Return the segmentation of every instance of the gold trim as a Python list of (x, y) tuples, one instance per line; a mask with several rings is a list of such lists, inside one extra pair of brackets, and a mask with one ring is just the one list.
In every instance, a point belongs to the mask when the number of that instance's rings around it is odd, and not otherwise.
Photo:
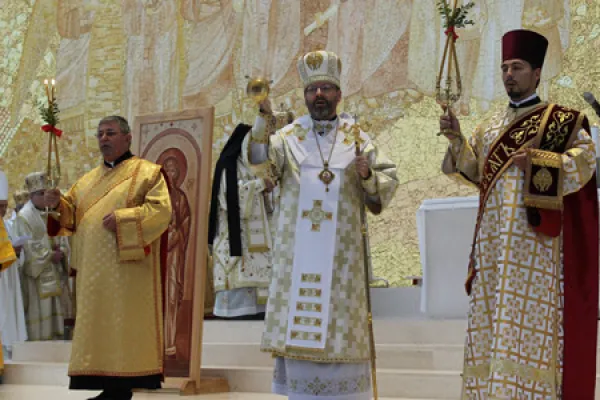
[(302, 274), (301, 275), (301, 282), (306, 283), (321, 283), (321, 274), (310, 274), (304, 273)]
[[(285, 358), (303, 361), (308, 361), (320, 363), (339, 363), (350, 364), (355, 363), (366, 362), (370, 361), (370, 357), (356, 358), (332, 357), (333, 358), (323, 357), (313, 357), (306, 355), (306, 356), (295, 354), (285, 351), (283, 351), (268, 347), (269, 348), (261, 348), (261, 352), (270, 353), (275, 357), (283, 357)], [(308, 352), (316, 352), (321, 353), (326, 350), (308, 349), (296, 347), (292, 348)], [(290, 346), (286, 346), (286, 349), (290, 349)]]

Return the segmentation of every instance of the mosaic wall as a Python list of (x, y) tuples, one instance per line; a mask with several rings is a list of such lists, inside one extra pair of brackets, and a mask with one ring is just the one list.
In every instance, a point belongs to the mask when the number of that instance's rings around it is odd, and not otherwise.
[[(45, 167), (46, 136), (42, 133), (36, 104), (44, 97), (42, 80), (56, 76), (64, 137), (60, 141), (63, 174), (60, 185), (65, 188), (100, 161), (93, 132), (100, 117), (117, 112), (131, 119), (137, 115), (215, 104), (217, 111), (214, 151), (216, 156), (237, 122), (253, 122), (255, 109), (243, 94), (247, 76), (265, 75), (273, 80), (274, 103), (299, 115), (306, 112), (294, 63), (299, 55), (319, 47), (337, 52), (343, 60), (342, 88), (345, 98), (341, 107), (369, 122), (376, 141), (398, 164), (401, 185), (392, 206), (380, 217), (370, 219), (375, 272), (395, 285), (406, 284), (405, 276), (421, 274), (415, 216), (423, 199), (474, 194), (441, 176), (439, 167), (445, 148), (445, 140), (436, 136), (440, 110), (433, 100), (435, 77), (444, 37), (434, 0), (102, 0), (0, 0), (0, 167), (8, 173), (12, 188), (21, 187), (25, 174)], [(501, 33), (522, 26), (545, 34), (551, 43), (540, 90), (543, 97), (574, 107), (587, 109), (580, 93), (597, 89), (600, 67), (596, 61), (600, 45), (600, 0), (475, 0), (474, 26), (459, 32), (458, 54), (465, 82), (465, 96), (457, 107), (465, 132), (506, 103), (499, 74)]]

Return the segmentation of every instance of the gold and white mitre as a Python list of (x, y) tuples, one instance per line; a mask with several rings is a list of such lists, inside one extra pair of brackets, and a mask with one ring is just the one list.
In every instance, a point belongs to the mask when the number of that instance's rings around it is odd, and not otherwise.
[(27, 190), (32, 193), (43, 190), (48, 189), (48, 181), (46, 172), (35, 172), (26, 176), (25, 181), (25, 185)]
[(340, 79), (342, 67), (341, 61), (335, 53), (326, 51), (314, 51), (306, 54), (299, 59), (297, 65), (298, 71), (303, 82), (304, 88), (315, 82), (323, 81), (332, 83), (339, 87), (340, 87)]

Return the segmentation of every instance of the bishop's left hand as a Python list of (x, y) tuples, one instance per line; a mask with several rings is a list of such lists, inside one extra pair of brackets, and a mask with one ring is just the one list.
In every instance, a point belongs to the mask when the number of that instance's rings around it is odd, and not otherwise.
[(369, 178), (371, 173), (370, 168), (369, 161), (367, 157), (362, 155), (358, 155), (355, 159), (355, 166), (358, 173), (363, 179), (367, 179)]
[(114, 212), (104, 216), (103, 221), (103, 227), (108, 230), (112, 232), (116, 232), (117, 230), (117, 222), (115, 213)]
[(519, 150), (513, 154), (512, 159), (513, 157), (513, 163), (520, 169), (524, 171), (526, 170), (527, 164), (527, 150), (523, 149)]

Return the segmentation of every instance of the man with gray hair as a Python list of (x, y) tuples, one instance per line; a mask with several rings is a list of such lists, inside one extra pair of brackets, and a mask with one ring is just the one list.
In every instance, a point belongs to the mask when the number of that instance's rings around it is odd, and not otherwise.
[(130, 150), (132, 137), (129, 125), (123, 117), (111, 116), (101, 120), (96, 133), (104, 163), (80, 178), (64, 197), (58, 190), (46, 190), (45, 204), (57, 212), (49, 219), (48, 230), (51, 235), (73, 235), (74, 265), (76, 269), (77, 311), (71, 358), (69, 367), (70, 389), (81, 390), (104, 390), (96, 399), (115, 400), (128, 400), (133, 397), (132, 388), (160, 389), (163, 372), (163, 345), (162, 261), (167, 248), (166, 232), (171, 218), (171, 204), (167, 185), (160, 166), (134, 156)]

